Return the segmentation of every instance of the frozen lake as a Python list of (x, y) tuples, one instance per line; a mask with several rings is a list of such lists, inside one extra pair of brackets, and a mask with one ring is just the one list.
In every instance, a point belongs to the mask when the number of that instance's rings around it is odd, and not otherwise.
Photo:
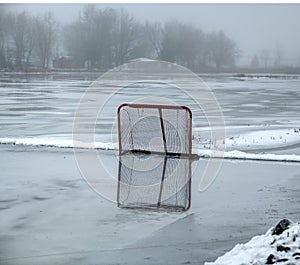
[[(193, 175), (192, 186), (192, 207), (187, 213), (172, 213), (118, 209), (115, 204), (104, 199), (91, 190), (81, 176), (76, 164), (72, 147), (72, 133), (74, 114), (80, 99), (97, 75), (78, 74), (31, 75), (0, 73), (0, 162), (1, 166), (0, 181), (0, 264), (143, 264), (202, 264), (206, 261), (212, 261), (233, 247), (236, 243), (245, 242), (255, 235), (263, 233), (280, 219), (284, 217), (299, 221), (299, 180), (300, 176), (299, 163), (281, 161), (282, 156), (292, 156), (297, 160), (300, 155), (300, 103), (300, 76), (263, 76), (203, 75), (203, 79), (215, 93), (224, 115), (226, 126), (226, 147), (228, 152), (238, 151), (248, 155), (267, 155), (266, 160), (271, 154), (276, 155), (277, 161), (225, 160), (216, 180), (205, 192), (198, 192), (199, 177), (208, 160), (201, 158)], [(112, 150), (103, 150), (112, 143), (111, 127), (116, 115), (116, 108), (119, 104), (153, 92), (153, 87), (138, 86), (116, 95), (107, 103), (107, 116), (96, 125), (97, 142), (101, 143), (98, 152), (113, 174), (117, 174), (117, 164)], [(190, 99), (181, 94), (174, 93), (169, 87), (162, 86), (157, 95), (166, 94), (182, 105), (188, 105), (194, 110), (193, 131), (202, 137), (193, 143), (196, 150), (208, 151), (209, 139), (206, 120)], [(96, 92), (103, 95), (111, 92), (109, 88)]]
[[(254, 76), (236, 77), (232, 75), (203, 75), (203, 79), (212, 90), (217, 98), (224, 116), (229, 150), (249, 151), (253, 153), (275, 153), (300, 155), (300, 135), (299, 131), (300, 123), (300, 106), (299, 102), (300, 76)], [(1, 74), (0, 81), (1, 104), (0, 113), (0, 142), (5, 143), (17, 142), (35, 145), (67, 145), (66, 141), (72, 140), (72, 131), (75, 112), (80, 99), (97, 75), (78, 74), (68, 75), (63, 73), (54, 75), (41, 75)], [(156, 86), (146, 84), (124, 89), (115, 94), (110, 98), (105, 107), (105, 117), (98, 120), (96, 127), (96, 141), (103, 143), (112, 143), (112, 125), (116, 118), (116, 109), (120, 103), (130, 102), (149, 94), (170, 98), (175, 102), (189, 106), (193, 111), (193, 133), (201, 135), (200, 149), (209, 140), (207, 120), (191, 99), (185, 95), (163, 84), (159, 90)], [(97, 91), (95, 96), (108, 95), (113, 91), (109, 87)], [(194, 143), (195, 148), (199, 147), (199, 143)]]

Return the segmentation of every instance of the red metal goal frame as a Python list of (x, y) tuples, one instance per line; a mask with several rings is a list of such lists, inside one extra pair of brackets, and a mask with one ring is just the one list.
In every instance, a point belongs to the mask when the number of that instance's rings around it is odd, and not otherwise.
[[(136, 108), (140, 108), (157, 109), (159, 114), (161, 128), (165, 152), (154, 152), (150, 151), (148, 152), (152, 154), (173, 155), (182, 156), (190, 158), (194, 158), (199, 156), (192, 154), (192, 111), (186, 106), (165, 105), (147, 104), (134, 104), (124, 103), (119, 106), (117, 110), (118, 124), (118, 133), (119, 151), (119, 155), (121, 155), (125, 154), (129, 152), (136, 152), (136, 150), (127, 150), (123, 151), (122, 149), (121, 136), (121, 126), (120, 111), (125, 107)], [(171, 153), (166, 150), (166, 140), (164, 127), (164, 123), (162, 115), (162, 110), (164, 109), (185, 110), (189, 113), (189, 117), (190, 121), (189, 120), (188, 143), (188, 154), (180, 153)], [(147, 153), (147, 150), (143, 152)]]

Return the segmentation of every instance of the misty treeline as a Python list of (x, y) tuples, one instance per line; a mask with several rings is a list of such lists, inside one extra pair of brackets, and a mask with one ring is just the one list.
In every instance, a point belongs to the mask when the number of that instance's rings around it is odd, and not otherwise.
[(174, 20), (163, 23), (155, 22), (141, 22), (132, 15), (123, 10), (118, 10), (110, 8), (102, 9), (92, 5), (87, 5), (81, 11), (77, 18), (71, 23), (67, 25), (60, 25), (51, 13), (35, 16), (24, 12), (20, 13), (10, 13), (0, 8), (0, 67), (13, 67), (17, 68), (30, 66), (32, 62), (38, 61), (40, 67), (45, 68), (51, 67), (51, 61), (54, 57), (67, 56), (77, 61), (82, 67), (104, 69), (112, 68), (134, 59), (143, 57), (153, 59), (158, 59), (177, 63), (193, 70), (230, 67), (234, 66), (239, 53), (236, 43), (222, 31), (216, 32), (204, 32), (201, 28)]
[(177, 63), (195, 70), (208, 66), (221, 67), (234, 65), (238, 50), (233, 40), (232, 40), (221, 31), (216, 33), (205, 34), (202, 30), (191, 25), (185, 24), (178, 21), (169, 21), (163, 24), (156, 22), (152, 22), (141, 23), (133, 16), (123, 10), (107, 9), (98, 9), (93, 6), (86, 6), (77, 20), (64, 28), (64, 41), (65, 47), (69, 54), (82, 62), (86, 62), (90, 68), (110, 68), (124, 63), (131, 59), (143, 57), (154, 59), (159, 59)]
[(51, 13), (46, 13), (42, 16), (33, 16), (24, 12), (20, 13), (7, 13), (2, 9), (0, 7), (0, 67), (18, 67), (31, 65), (30, 64), (32, 57), (37, 58), (41, 67), (44, 68), (49, 68), (53, 52), (54, 46), (57, 40), (58, 28), (58, 24)]

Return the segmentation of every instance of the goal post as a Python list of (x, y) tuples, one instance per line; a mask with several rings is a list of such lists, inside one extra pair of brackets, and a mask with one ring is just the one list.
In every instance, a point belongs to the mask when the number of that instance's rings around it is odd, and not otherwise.
[(179, 156), (192, 157), (192, 112), (187, 106), (163, 105), (139, 104), (121, 104), (117, 110), (118, 122), (119, 156), (130, 152), (134, 153), (138, 152), (152, 154), (162, 154), (172, 156)]

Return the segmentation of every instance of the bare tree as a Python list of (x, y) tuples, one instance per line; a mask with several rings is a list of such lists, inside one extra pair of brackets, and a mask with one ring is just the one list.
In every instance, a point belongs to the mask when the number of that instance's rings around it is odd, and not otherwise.
[(178, 21), (169, 21), (165, 23), (164, 28), (163, 36), (160, 53), (160, 59), (167, 61), (174, 62), (176, 62), (177, 58), (178, 46), (178, 29), (179, 25)]
[(300, 52), (298, 52), (298, 54), (295, 66), (298, 67), (300, 67)]
[(40, 17), (36, 18), (36, 35), (37, 53), (40, 59), (41, 65), (44, 68), (49, 68), (50, 62), (51, 57), (55, 42), (56, 37), (57, 23), (54, 19), (53, 14), (50, 12), (46, 12), (43, 18)]
[(160, 57), (160, 55), (162, 47), (163, 33), (163, 29), (160, 23), (156, 22), (152, 23), (147, 21), (145, 24), (144, 29), (144, 34), (145, 34), (143, 39), (145, 39), (152, 47), (155, 53), (153, 56), (155, 58)]
[(29, 63), (30, 59), (34, 46), (34, 37), (35, 35), (34, 20), (32, 16), (25, 12), (17, 13), (5, 13), (0, 6), (0, 64), (3, 68), (3, 66), (13, 65), (19, 68), (22, 66), (23, 68), (23, 63)]
[(117, 15), (115, 10), (111, 9), (103, 9), (105, 10), (98, 9), (93, 5), (86, 5), (84, 8), (79, 18), (64, 29), (65, 35), (64, 42), (70, 54), (83, 63), (87, 63), (88, 69), (96, 67), (107, 68), (112, 67), (113, 63), (113, 46), (116, 22), (117, 20)]
[(41, 67), (45, 68), (46, 66), (46, 58), (47, 50), (46, 52), (47, 46), (47, 40), (46, 27), (42, 18), (38, 17), (37, 19), (36, 17), (36, 30), (35, 28), (37, 39), (36, 37), (36, 42), (37, 48), (36, 52), (40, 60), (40, 63)]
[(235, 42), (227, 36), (225, 34), (223, 31), (215, 32), (214, 32), (208, 35), (208, 43), (210, 58), (211, 62), (214, 64), (217, 69), (219, 69), (224, 66), (234, 66), (236, 58), (239, 56), (239, 51), (236, 46)]
[(167, 61), (175, 62), (195, 70), (204, 65), (204, 58), (205, 38), (204, 34), (200, 29), (190, 25), (178, 22), (173, 20), (165, 23), (161, 50), (160, 54), (160, 58)]
[(116, 11), (110, 8), (111, 9), (97, 10), (97, 15), (95, 21), (95, 31), (96, 39), (95, 37), (96, 50), (94, 56), (97, 60), (97, 64), (98, 68), (103, 68), (107, 69), (113, 66), (113, 53), (114, 31), (117, 21), (117, 15)]
[(0, 5), (0, 41), (1, 45), (3, 42), (5, 27), (5, 22), (6, 14), (4, 8), (3, 9), (2, 5)]
[(73, 56), (76, 59), (83, 64), (86, 62), (87, 58), (87, 53), (85, 44), (86, 42), (85, 36), (86, 34), (83, 23), (79, 20), (78, 20), (73, 23), (64, 27), (62, 31), (63, 33), (63, 43), (65, 48), (69, 55)]
[(261, 56), (261, 61), (262, 61), (265, 68), (267, 68), (269, 66), (270, 56), (269, 51), (267, 49), (263, 49), (261, 52), (260, 58)]
[(139, 32), (138, 28), (139, 28), (138, 24), (135, 20), (133, 16), (130, 15), (123, 10), (121, 10), (118, 15), (118, 16), (114, 32), (114, 42), (113, 40), (114, 48), (115, 64), (120, 65), (124, 63), (129, 57), (129, 55), (132, 50), (137, 44), (138, 42)]
[(24, 12), (21, 13), (13, 15), (12, 20), (11, 29), (12, 37), (15, 49), (15, 63), (17, 67), (20, 67), (25, 55), (26, 44), (25, 43), (27, 23), (27, 14)]
[(7, 26), (5, 22), (6, 22), (6, 14), (4, 9), (0, 4), (0, 68), (5, 67), (6, 65), (5, 47), (6, 37), (5, 39), (6, 31), (6, 26)]
[(32, 55), (35, 46), (36, 38), (35, 25), (35, 21), (34, 17), (29, 16), (27, 19), (27, 27), (25, 39), (26, 51), (25, 56), (26, 64), (28, 64)]
[(179, 33), (180, 37), (179, 40), (178, 63), (194, 70), (196, 69), (196, 65), (198, 66), (202, 64), (202, 54), (204, 46), (204, 35), (202, 31), (200, 29), (188, 24), (183, 24), (180, 26)]
[(251, 61), (250, 66), (253, 68), (258, 68), (259, 66), (259, 59), (257, 55), (253, 56), (253, 57)]
[(79, 24), (80, 24), (82, 28), (80, 32), (83, 35), (81, 36), (83, 43), (82, 43), (84, 55), (83, 56), (86, 61), (87, 61), (89, 69), (94, 67), (95, 66), (96, 58), (95, 58), (97, 51), (96, 35), (94, 31), (95, 20), (96, 12), (96, 6), (94, 5), (86, 5), (84, 8), (80, 18)]
[(277, 44), (275, 48), (274, 55), (274, 67), (280, 67), (282, 65), (282, 61), (284, 57), (284, 52), (282, 46), (279, 44)]

